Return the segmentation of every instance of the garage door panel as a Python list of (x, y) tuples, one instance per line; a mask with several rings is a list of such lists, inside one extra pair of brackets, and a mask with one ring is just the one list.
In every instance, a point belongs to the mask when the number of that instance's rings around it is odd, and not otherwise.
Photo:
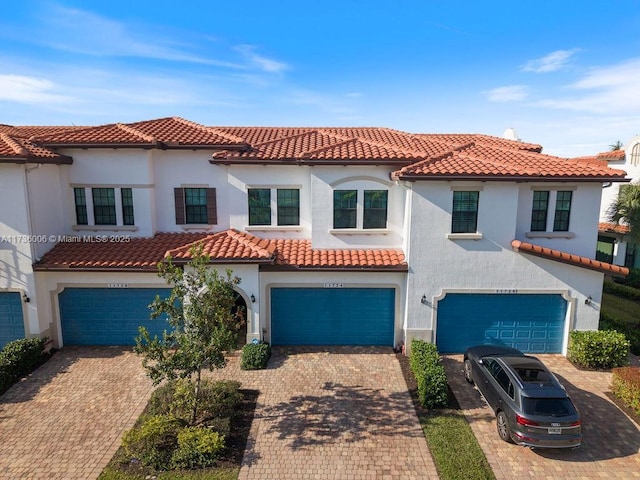
[(560, 353), (562, 345), (567, 304), (560, 294), (512, 294), (508, 295), (496, 294), (448, 294), (438, 304), (438, 310), (436, 340), (439, 350), (443, 353), (460, 353), (470, 346), (478, 344), (495, 344), (515, 347), (526, 352), (537, 353)]
[(144, 325), (152, 335), (161, 335), (163, 331), (169, 327), (166, 320), (159, 319), (151, 320), (148, 305), (159, 295), (164, 298), (170, 294), (170, 289), (160, 288), (107, 289), (102, 288), (66, 288), (59, 296), (60, 315), (62, 328), (63, 342), (67, 345), (135, 345), (135, 337), (138, 333), (138, 326)]
[(271, 291), (271, 314), (272, 344), (277, 345), (392, 345), (395, 308), (395, 289), (381, 288), (377, 289), (353, 288), (287, 288), (273, 287)]
[(0, 292), (0, 349), (9, 342), (15, 340), (25, 337), (24, 321), (21, 296), (19, 292)]

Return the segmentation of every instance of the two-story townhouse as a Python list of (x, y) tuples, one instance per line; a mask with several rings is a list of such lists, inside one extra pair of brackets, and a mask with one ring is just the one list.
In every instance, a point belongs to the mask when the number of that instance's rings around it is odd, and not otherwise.
[[(155, 273), (157, 264), (169, 253), (176, 262), (188, 262), (190, 244), (202, 241), (215, 269), (230, 269), (241, 278), (238, 303), (247, 309), (247, 341), (260, 338), (275, 344), (397, 345), (416, 337), (436, 342), (442, 352), (457, 352), (474, 343), (507, 343), (532, 352), (564, 352), (570, 329), (596, 329), (604, 272), (626, 273), (626, 269), (592, 259), (597, 240), (598, 208), (603, 184), (624, 179), (624, 173), (595, 162), (580, 162), (543, 155), (540, 146), (481, 135), (418, 135), (381, 128), (309, 128), (207, 127), (174, 117), (144, 122), (43, 131), (31, 139), (32, 145), (64, 160), (52, 166), (22, 210), (41, 210), (40, 220), (15, 230), (19, 234), (42, 236), (23, 266), (13, 263), (10, 268), (25, 272), (31, 283), (15, 287), (4, 281), (0, 288), (30, 296), (34, 318), (24, 322), (26, 335), (49, 334), (57, 345), (132, 343), (138, 325), (147, 321), (149, 301), (169, 288)], [(43, 163), (32, 158), (12, 165), (22, 182)], [(26, 127), (5, 127), (11, 142), (25, 141)], [(0, 219), (10, 218), (11, 208), (2, 204)]]

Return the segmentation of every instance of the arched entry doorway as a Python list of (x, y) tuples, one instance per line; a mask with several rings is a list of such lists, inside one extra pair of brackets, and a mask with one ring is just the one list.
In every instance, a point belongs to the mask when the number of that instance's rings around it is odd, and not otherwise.
[(240, 293), (236, 292), (236, 298), (234, 306), (232, 312), (238, 320), (236, 331), (237, 333), (237, 343), (239, 347), (241, 347), (246, 344), (247, 334), (247, 326), (248, 310), (246, 301)]

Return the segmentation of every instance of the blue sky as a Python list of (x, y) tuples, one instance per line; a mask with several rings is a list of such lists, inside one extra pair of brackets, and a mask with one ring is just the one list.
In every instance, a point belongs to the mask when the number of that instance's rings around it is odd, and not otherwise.
[(606, 150), (618, 139), (625, 143), (640, 132), (640, 0), (432, 1), (324, 0), (320, 2), (286, 1), (126, 1), (25, 0), (4, 3), (0, 20), (0, 123), (19, 125), (91, 125), (179, 116), (207, 125), (330, 126), (381, 126), (413, 132), (481, 133), (500, 136), (507, 127), (515, 128), (522, 140), (543, 145), (545, 153), (563, 156), (591, 155)]

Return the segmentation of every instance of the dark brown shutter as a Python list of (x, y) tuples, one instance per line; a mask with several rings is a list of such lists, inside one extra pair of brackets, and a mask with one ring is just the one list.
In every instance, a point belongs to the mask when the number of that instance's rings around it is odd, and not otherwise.
[(207, 188), (206, 194), (207, 198), (207, 223), (211, 225), (217, 224), (217, 213), (216, 192), (216, 188)]
[(186, 222), (185, 213), (185, 209), (184, 188), (174, 188), (175, 210), (176, 225), (184, 225)]

